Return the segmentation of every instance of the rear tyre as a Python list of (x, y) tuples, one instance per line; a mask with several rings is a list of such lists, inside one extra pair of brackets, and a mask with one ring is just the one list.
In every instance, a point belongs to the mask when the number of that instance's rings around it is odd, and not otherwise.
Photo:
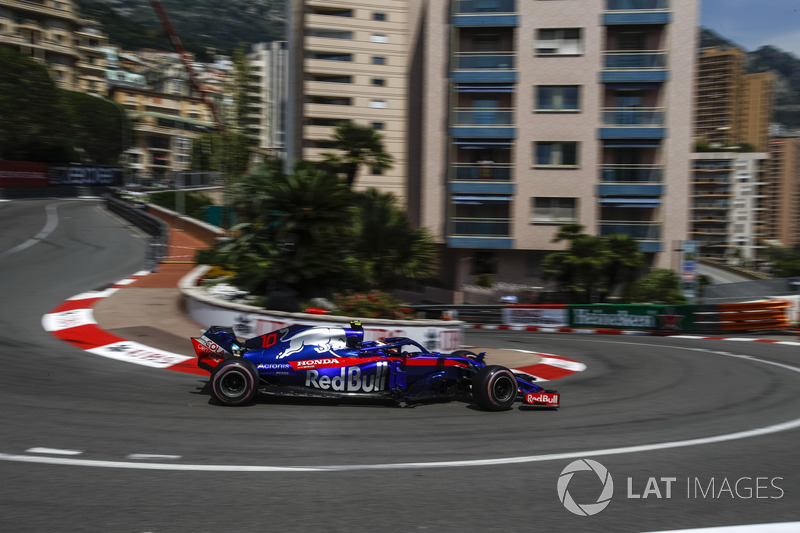
[(500, 411), (510, 409), (515, 401), (518, 393), (518, 383), (513, 373), (507, 368), (496, 365), (480, 368), (473, 379), (472, 386), (472, 393), (475, 403), (480, 407), (489, 411)]
[(251, 362), (242, 358), (232, 358), (224, 361), (217, 366), (211, 378), (211, 387), (213, 396), (224, 405), (235, 406), (243, 405), (252, 402), (256, 395), (259, 381), (257, 370)]

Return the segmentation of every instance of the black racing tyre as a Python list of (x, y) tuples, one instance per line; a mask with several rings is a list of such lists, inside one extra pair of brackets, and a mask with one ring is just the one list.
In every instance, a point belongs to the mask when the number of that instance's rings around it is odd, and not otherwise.
[(238, 357), (225, 360), (217, 366), (211, 377), (210, 383), (213, 396), (224, 405), (235, 406), (244, 405), (252, 402), (257, 393), (259, 380), (256, 368), (249, 360)]
[(497, 365), (493, 365), (479, 369), (472, 381), (472, 393), (475, 403), (482, 408), (489, 411), (500, 411), (510, 409), (517, 397), (518, 385), (515, 375), (507, 368)]
[(473, 360), (477, 359), (477, 354), (471, 351), (467, 350), (455, 350), (457, 351), (453, 351), (450, 355), (460, 357), (468, 358)]

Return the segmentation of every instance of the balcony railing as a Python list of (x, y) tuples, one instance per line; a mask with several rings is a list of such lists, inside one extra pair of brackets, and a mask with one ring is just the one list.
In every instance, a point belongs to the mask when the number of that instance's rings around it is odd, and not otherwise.
[(489, 13), (516, 13), (516, 0), (454, 0), (453, 11), (456, 15), (484, 14)]
[(453, 126), (508, 126), (514, 124), (514, 113), (513, 109), (507, 108), (486, 108), (480, 109), (468, 108), (456, 108), (453, 113)]
[(607, 126), (634, 127), (661, 127), (665, 125), (664, 114), (663, 108), (603, 108), (602, 115), (603, 124)]
[(670, 8), (670, 0), (606, 0), (606, 11), (634, 11), (645, 10), (649, 11), (666, 10)]
[(614, 234), (625, 234), (637, 240), (660, 240), (662, 225), (657, 223), (625, 222), (621, 221), (600, 221), (599, 225), (601, 237)]
[(511, 218), (457, 218), (455, 217), (450, 219), (450, 236), (467, 237), (510, 237)]
[(662, 183), (663, 167), (654, 165), (621, 165), (605, 164), (601, 166), (602, 183)]
[(455, 54), (454, 59), (454, 68), (457, 70), (500, 70), (505, 71), (515, 69), (515, 53), (511, 52), (460, 52)]
[(450, 181), (496, 181), (507, 182), (512, 181), (512, 175), (513, 165), (500, 163), (456, 163), (451, 166), (450, 177)]
[(662, 51), (651, 51), (643, 50), (641, 51), (608, 51), (604, 52), (604, 68), (607, 70), (655, 70), (665, 69), (667, 65), (667, 53)]

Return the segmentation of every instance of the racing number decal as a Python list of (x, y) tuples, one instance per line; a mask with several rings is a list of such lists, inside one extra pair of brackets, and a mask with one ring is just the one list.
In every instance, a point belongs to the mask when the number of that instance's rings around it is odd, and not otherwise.
[(265, 335), (261, 338), (263, 339), (262, 344), (262, 348), (267, 348), (272, 346), (276, 344), (277, 342), (277, 335), (276, 333), (272, 333), (268, 335)]

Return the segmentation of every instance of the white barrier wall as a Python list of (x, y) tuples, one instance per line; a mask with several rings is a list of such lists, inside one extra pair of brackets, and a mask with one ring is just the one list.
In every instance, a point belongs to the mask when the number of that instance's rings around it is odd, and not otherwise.
[(204, 289), (196, 286), (196, 279), (205, 272), (206, 267), (199, 267), (180, 281), (180, 289), (185, 299), (186, 311), (197, 322), (207, 326), (216, 325), (233, 327), (237, 336), (244, 339), (260, 335), (295, 324), (348, 327), (350, 321), (355, 319), (362, 320), (366, 341), (377, 340), (388, 337), (408, 337), (418, 342), (431, 351), (449, 352), (459, 349), (461, 345), (462, 322), (437, 320), (384, 320), (299, 313), (290, 313), (266, 310), (256, 307), (211, 298)]

